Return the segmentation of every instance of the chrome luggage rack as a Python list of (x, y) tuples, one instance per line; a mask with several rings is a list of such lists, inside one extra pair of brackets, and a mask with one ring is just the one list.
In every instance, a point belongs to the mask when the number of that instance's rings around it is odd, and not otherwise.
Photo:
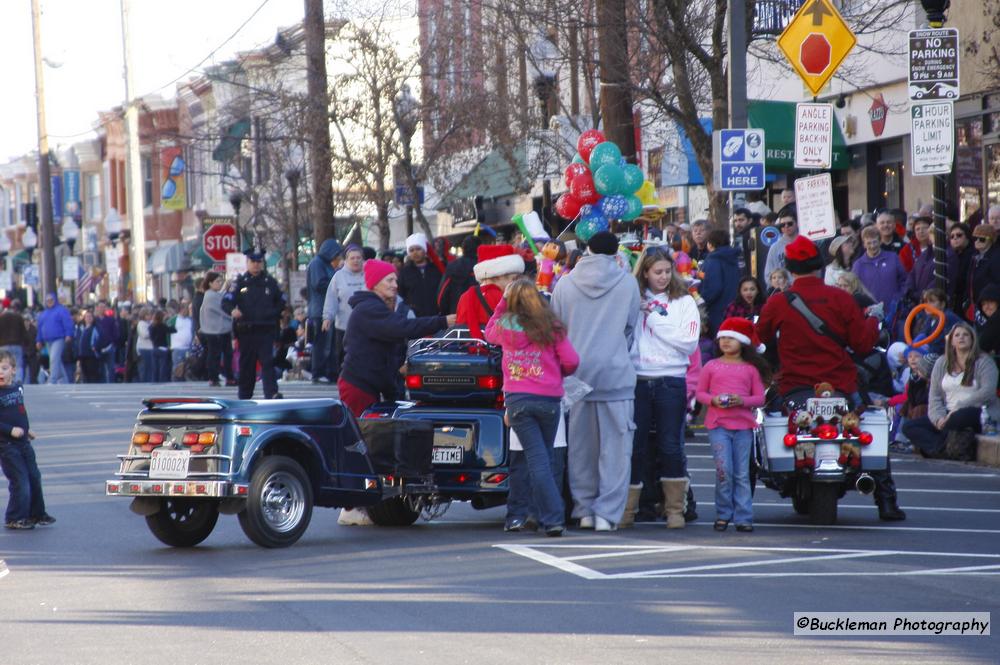
[(408, 356), (423, 352), (433, 351), (471, 353), (485, 355), (488, 353), (499, 352), (499, 347), (489, 344), (485, 340), (469, 336), (467, 328), (452, 328), (437, 337), (420, 338), (411, 342), (408, 348)]

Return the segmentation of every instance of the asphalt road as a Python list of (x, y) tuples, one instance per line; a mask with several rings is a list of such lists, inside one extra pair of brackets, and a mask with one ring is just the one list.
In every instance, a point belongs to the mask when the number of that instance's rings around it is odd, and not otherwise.
[[(711, 452), (701, 435), (688, 444), (688, 454), (702, 519), (683, 530), (669, 532), (660, 524), (607, 534), (572, 531), (562, 540), (502, 533), (503, 508), (479, 512), (457, 504), (440, 520), (399, 529), (337, 526), (335, 510), (317, 510), (303, 540), (287, 550), (262, 550), (246, 540), (234, 516), (223, 516), (209, 540), (191, 551), (162, 546), (122, 499), (104, 497), (103, 482), (115, 472), (141, 398), (158, 394), (208, 394), (209, 388), (181, 384), (165, 386), (30, 386), (26, 389), (49, 510), (59, 521), (53, 527), (0, 534), (0, 664), (169, 663), (598, 663), (995, 663), (1000, 662), (997, 637), (945, 636), (793, 636), (793, 611), (917, 612), (1000, 612), (1000, 470), (895, 456), (893, 463), (907, 522), (880, 523), (871, 499), (855, 494), (842, 501), (837, 527), (812, 527), (771, 491), (757, 488), (754, 533), (713, 532)], [(286, 396), (326, 396), (329, 387), (292, 383), (282, 388)]]

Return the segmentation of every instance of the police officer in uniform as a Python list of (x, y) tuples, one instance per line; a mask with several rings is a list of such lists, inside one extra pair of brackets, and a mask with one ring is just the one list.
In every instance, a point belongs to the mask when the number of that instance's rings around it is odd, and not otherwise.
[(274, 369), (274, 346), (277, 338), (280, 316), (286, 305), (285, 297), (276, 280), (264, 270), (265, 252), (258, 245), (245, 251), (247, 258), (247, 271), (237, 277), (222, 301), (222, 309), (232, 316), (235, 338), (240, 345), (238, 399), (252, 399), (256, 377), (256, 363), (260, 363), (264, 395), (265, 399), (281, 398)]

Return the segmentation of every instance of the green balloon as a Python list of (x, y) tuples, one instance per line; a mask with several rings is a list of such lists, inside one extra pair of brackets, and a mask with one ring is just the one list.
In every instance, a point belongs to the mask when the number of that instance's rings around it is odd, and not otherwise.
[(620, 149), (616, 144), (606, 141), (595, 146), (591, 153), (589, 164), (592, 172), (596, 172), (601, 167), (608, 164), (618, 165), (622, 157)]
[(625, 221), (630, 221), (635, 219), (641, 215), (643, 210), (643, 204), (637, 196), (629, 195), (626, 199), (628, 206), (625, 213), (622, 215), (621, 219)]
[(623, 169), (625, 191), (619, 192), (626, 195), (634, 194), (642, 185), (645, 179), (644, 175), (640, 167), (634, 164), (626, 164)]
[(620, 193), (625, 184), (625, 176), (623, 170), (615, 164), (606, 164), (594, 172), (593, 179), (596, 190), (604, 196), (608, 196)]
[(587, 163), (579, 153), (576, 153), (573, 159), (572, 160), (573, 163), (582, 163), (586, 164)]

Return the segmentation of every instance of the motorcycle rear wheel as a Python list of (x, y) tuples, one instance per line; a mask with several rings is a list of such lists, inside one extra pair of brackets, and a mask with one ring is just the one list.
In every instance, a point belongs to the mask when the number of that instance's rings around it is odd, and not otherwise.
[(812, 496), (809, 502), (809, 511), (811, 522), (817, 525), (831, 525), (835, 523), (837, 518), (837, 504), (839, 497), (839, 489), (837, 483), (819, 482), (812, 482)]

